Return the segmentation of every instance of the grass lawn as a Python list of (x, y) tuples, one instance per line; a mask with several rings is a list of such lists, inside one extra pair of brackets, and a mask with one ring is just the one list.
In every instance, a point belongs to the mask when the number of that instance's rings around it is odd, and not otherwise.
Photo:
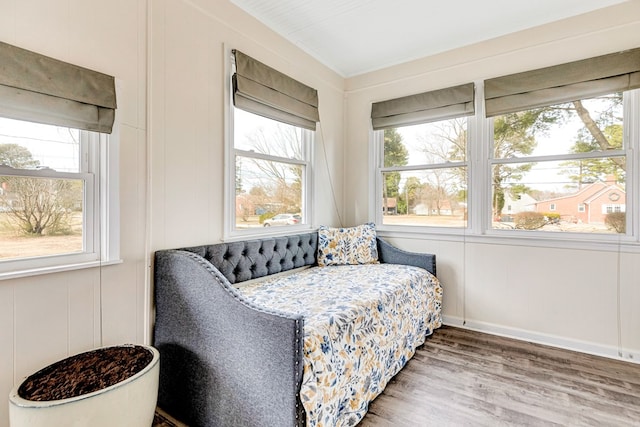
[(72, 233), (68, 235), (42, 236), (27, 236), (17, 231), (15, 226), (10, 224), (9, 214), (5, 213), (0, 213), (0, 260), (5, 260), (15, 258), (34, 257), (68, 253), (81, 252), (83, 249), (82, 226), (82, 212), (73, 212), (71, 220), (71, 227)]

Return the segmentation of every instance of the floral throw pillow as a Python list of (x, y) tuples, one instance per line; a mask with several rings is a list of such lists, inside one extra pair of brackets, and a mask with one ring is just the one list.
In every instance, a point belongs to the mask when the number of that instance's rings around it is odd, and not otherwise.
[(331, 228), (324, 226), (320, 226), (318, 232), (318, 266), (342, 265), (378, 263), (378, 256), (375, 226), (372, 222), (354, 227), (346, 228)]

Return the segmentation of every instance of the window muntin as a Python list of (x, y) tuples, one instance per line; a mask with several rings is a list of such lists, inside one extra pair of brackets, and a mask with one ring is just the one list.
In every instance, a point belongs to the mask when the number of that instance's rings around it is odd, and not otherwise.
[(379, 132), (383, 134), (379, 172), (381, 183), (381, 194), (379, 203), (383, 225), (426, 226), (430, 227), (463, 228), (467, 226), (467, 119), (463, 117), (405, 127), (389, 128)]
[[(602, 215), (599, 206), (606, 200), (606, 194), (612, 190), (624, 195), (627, 166), (627, 152), (625, 143), (623, 97), (621, 93), (507, 114), (493, 118), (493, 135), (492, 158), (489, 162), (492, 187), (491, 210), (491, 229), (516, 229), (561, 232), (596, 233), (618, 233), (615, 229), (607, 226), (606, 215)], [(504, 214), (504, 199), (514, 194), (523, 195), (530, 199), (530, 204), (521, 206), (519, 210)], [(579, 210), (579, 205), (584, 205), (584, 211)]]
[[(234, 231), (250, 229), (254, 231), (272, 226), (296, 226), (308, 223), (305, 198), (308, 191), (308, 175), (310, 167), (309, 155), (312, 131), (263, 117), (233, 107), (233, 150), (235, 161), (234, 188), (235, 208), (232, 213), (233, 217), (232, 226)], [(264, 222), (280, 214), (295, 215), (295, 221), (276, 221)]]
[[(98, 249), (96, 232), (99, 228), (97, 189), (95, 169), (99, 163), (99, 143), (97, 134), (70, 128), (39, 124), (24, 121), (0, 118), (0, 185), (2, 189), (0, 196), (0, 256), (0, 272), (20, 270), (22, 265), (27, 268), (98, 259)], [(68, 260), (69, 255), (81, 255), (82, 259)]]

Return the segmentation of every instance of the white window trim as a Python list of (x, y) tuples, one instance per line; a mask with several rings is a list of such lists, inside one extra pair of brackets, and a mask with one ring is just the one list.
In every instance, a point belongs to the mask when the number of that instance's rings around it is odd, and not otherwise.
[[(224, 227), (222, 240), (226, 242), (254, 238), (285, 235), (303, 232), (312, 230), (313, 218), (313, 179), (314, 161), (313, 148), (314, 132), (304, 129), (302, 133), (303, 139), (302, 160), (288, 159), (236, 149), (234, 145), (234, 107), (232, 97), (232, 87), (233, 59), (232, 49), (225, 44), (223, 48), (225, 53), (224, 65), (225, 69), (224, 78), (224, 121), (225, 125), (224, 136), (225, 145), (224, 180)], [(304, 169), (305, 184), (302, 189), (302, 212), (303, 224), (274, 227), (258, 227), (240, 230), (235, 229), (235, 204), (236, 154), (260, 159), (302, 165)]]
[[(374, 148), (369, 152), (370, 168), (369, 217), (374, 219), (381, 236), (391, 237), (429, 239), (537, 247), (558, 247), (572, 249), (588, 249), (640, 253), (640, 214), (636, 214), (628, 223), (626, 234), (568, 233), (558, 233), (539, 231), (499, 230), (491, 228), (491, 177), (489, 171), (492, 149), (493, 120), (484, 118), (484, 81), (476, 81), (476, 114), (468, 117), (468, 198), (469, 227), (465, 229), (421, 226), (382, 225), (382, 212), (378, 207), (382, 206), (382, 186), (380, 168), (383, 146), (383, 131), (370, 130), (370, 139)], [(634, 184), (640, 171), (640, 116), (640, 90), (636, 90), (624, 98), (625, 149), (607, 153), (607, 158), (611, 155), (626, 155), (628, 166), (634, 179), (627, 179), (625, 186), (627, 212), (637, 212), (636, 207), (640, 201), (640, 190)], [(574, 155), (560, 155), (558, 156), (544, 156), (544, 160), (563, 160)], [(519, 162), (531, 160), (531, 157), (519, 159)], [(595, 157), (603, 155), (594, 153)]]
[[(87, 216), (91, 215), (93, 219), (85, 228), (85, 239), (90, 232), (93, 236), (93, 247), (89, 249), (83, 241), (85, 249), (83, 253), (46, 256), (2, 261), (0, 263), (0, 280), (12, 279), (117, 264), (123, 262), (120, 258), (120, 213), (119, 190), (119, 156), (120, 134), (120, 114), (117, 108), (111, 135), (80, 131), (86, 135), (86, 158), (80, 161), (92, 162), (89, 166), (89, 173), (93, 175), (94, 187), (86, 190), (97, 194), (93, 206), (86, 207)], [(116, 97), (122, 96), (122, 81), (116, 78)], [(71, 178), (77, 178), (78, 174), (55, 173), (62, 178), (67, 175)], [(37, 176), (37, 172), (21, 171), (17, 175), (26, 175)]]

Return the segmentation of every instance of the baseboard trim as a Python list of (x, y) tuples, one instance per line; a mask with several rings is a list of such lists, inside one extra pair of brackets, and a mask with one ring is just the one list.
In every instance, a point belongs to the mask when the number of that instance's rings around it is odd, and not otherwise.
[(564, 337), (536, 332), (489, 323), (470, 320), (465, 320), (456, 316), (449, 316), (443, 315), (443, 324), (504, 337), (571, 350), (593, 355), (605, 357), (633, 363), (640, 364), (640, 352), (622, 348), (622, 349), (612, 346), (607, 346), (585, 341), (569, 339)]

